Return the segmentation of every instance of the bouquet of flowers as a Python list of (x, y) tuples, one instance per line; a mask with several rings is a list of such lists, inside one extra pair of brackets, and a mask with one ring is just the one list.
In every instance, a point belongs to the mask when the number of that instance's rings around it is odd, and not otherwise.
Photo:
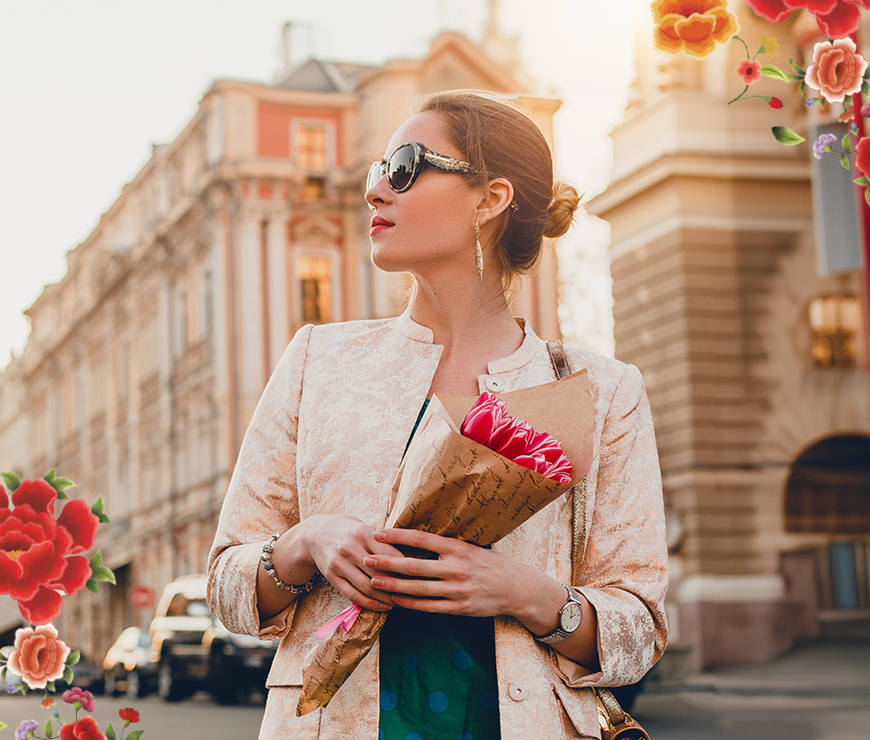
[[(559, 381), (496, 396), (486, 393), (477, 398), (434, 395), (406, 452), (393, 484), (393, 500), (386, 527), (413, 528), (486, 546), (498, 542), (584, 477), (591, 463), (592, 402), (585, 369)], [(303, 667), (303, 687), (297, 707), (297, 717), (325, 706), (373, 646), (388, 615), (351, 606), (316, 633), (325, 638), (306, 657)]]

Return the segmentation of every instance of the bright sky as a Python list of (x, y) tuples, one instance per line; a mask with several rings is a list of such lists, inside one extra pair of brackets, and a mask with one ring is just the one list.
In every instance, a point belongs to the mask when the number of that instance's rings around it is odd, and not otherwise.
[[(298, 24), (293, 36), (299, 59), (308, 56), (371, 63), (422, 55), (439, 30), (459, 30), (478, 41), (482, 33), (487, 0), (379, 0), (378, 4), (349, 0), (288, 1), (150, 0), (146, 3), (120, 3), (115, 0), (11, 1), (0, 3), (0, 313), (0, 368), (25, 345), (30, 325), (21, 312), (37, 298), (45, 284), (57, 282), (66, 271), (66, 253), (88, 235), (104, 212), (150, 156), (152, 142), (170, 142), (195, 112), (198, 99), (215, 78), (232, 78), (271, 82), (280, 68), (280, 35), (285, 20)], [(607, 133), (622, 117), (631, 76), (632, 23), (650, 10), (645, 0), (501, 0), (503, 31), (520, 36), (523, 59), (543, 92), (565, 100), (556, 121), (557, 174), (592, 194), (605, 189), (612, 157)], [(609, 310), (609, 284), (600, 278), (607, 226), (586, 218), (564, 239), (559, 252), (567, 275), (573, 275), (567, 333), (594, 349), (608, 351), (609, 327), (589, 304)]]

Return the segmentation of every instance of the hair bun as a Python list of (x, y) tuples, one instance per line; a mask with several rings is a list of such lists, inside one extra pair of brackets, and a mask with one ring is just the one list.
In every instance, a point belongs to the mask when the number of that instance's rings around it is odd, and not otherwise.
[(563, 236), (569, 229), (573, 221), (574, 214), (580, 202), (580, 196), (574, 187), (558, 180), (554, 180), (553, 189), (553, 198), (547, 210), (547, 222), (543, 235), (549, 238), (557, 238)]

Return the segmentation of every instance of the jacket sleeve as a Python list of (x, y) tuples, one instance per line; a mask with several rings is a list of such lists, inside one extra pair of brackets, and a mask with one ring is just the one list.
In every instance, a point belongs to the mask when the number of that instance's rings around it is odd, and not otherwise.
[(604, 421), (591, 519), (587, 504), (588, 534), (586, 547), (579, 571), (579, 588), (596, 610), (601, 671), (587, 675), (574, 686), (616, 686), (637, 682), (663, 654), (667, 639), (667, 623), (663, 605), (669, 578), (661, 478), (651, 413), (642, 378), (636, 367), (627, 366), (616, 388)]
[(296, 458), (298, 421), (304, 368), (311, 328), (309, 324), (299, 330), (282, 355), (257, 405), (244, 438), (221, 511), (215, 539), (208, 555), (207, 601), (210, 609), (231, 632), (257, 636), (263, 639), (280, 639), (289, 633), (298, 598), (275, 616), (261, 623), (257, 606), (257, 570), (261, 562), (262, 547), (274, 532), (283, 532), (299, 523)]

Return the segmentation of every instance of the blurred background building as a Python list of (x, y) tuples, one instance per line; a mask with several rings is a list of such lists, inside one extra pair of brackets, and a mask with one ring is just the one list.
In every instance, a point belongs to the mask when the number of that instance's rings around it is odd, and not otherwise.
[[(694, 669), (765, 660), (805, 636), (870, 634), (870, 378), (867, 365), (866, 298), (862, 248), (870, 230), (863, 194), (833, 153), (820, 162), (812, 157), (810, 146), (820, 133), (832, 130), (840, 140), (848, 125), (837, 120), (842, 106), (807, 108), (796, 86), (762, 77), (749, 93), (780, 96), (784, 109), (775, 111), (758, 99), (725, 105), (745, 87), (734, 71), (747, 54), (736, 40), (701, 61), (653, 50), (650, 21), (639, 29), (635, 48), (637, 75), (624, 121), (613, 131), (615, 166), (609, 188), (588, 209), (610, 223), (616, 357), (639, 366), (645, 378), (656, 426), (672, 543), (672, 583), (668, 598), (672, 657), (682, 648)], [(752, 55), (765, 31), (779, 39), (779, 58), (758, 57), (787, 71), (790, 56), (806, 69), (815, 42), (825, 39), (805, 11), (776, 26), (760, 20), (742, 2), (729, 4)], [(799, 146), (782, 146), (770, 133), (775, 125), (788, 125), (808, 140)], [(870, 52), (870, 18), (863, 19), (859, 47)]]
[[(457, 32), (438, 35), (424, 58), (394, 60), (380, 67), (310, 59), (273, 84), (216, 80), (201, 99), (197, 113), (170, 144), (156, 146), (149, 161), (120, 194), (85, 241), (69, 252), (66, 276), (46, 289), (26, 311), (33, 329), (25, 347), (0, 376), (0, 467), (33, 478), (55, 468), (78, 485), (67, 493), (92, 501), (102, 495), (112, 525), (101, 527), (96, 543), (118, 584), (68, 597), (56, 625), (68, 643), (99, 660), (123, 627), (147, 627), (162, 588), (177, 576), (205, 571), (207, 554), (244, 433), (272, 371), (294, 333), (304, 324), (392, 316), (402, 312), (407, 275), (381, 273), (370, 263), (370, 213), (363, 199), (365, 177), (371, 162), (382, 157), (390, 136), (424, 95), (447, 89), (481, 89), (512, 96), (552, 142), (552, 118), (561, 102), (530, 95), (511, 70), (509, 41), (497, 45), (498, 29), (490, 27), (488, 37), (504, 63), (499, 64)], [(556, 258), (551, 244), (536, 276), (528, 281), (514, 302), (514, 312), (528, 318), (540, 336), (558, 339)], [(14, 601), (0, 596), (0, 644), (12, 643), (12, 631), (23, 623)], [(130, 604), (135, 590), (141, 608)]]

